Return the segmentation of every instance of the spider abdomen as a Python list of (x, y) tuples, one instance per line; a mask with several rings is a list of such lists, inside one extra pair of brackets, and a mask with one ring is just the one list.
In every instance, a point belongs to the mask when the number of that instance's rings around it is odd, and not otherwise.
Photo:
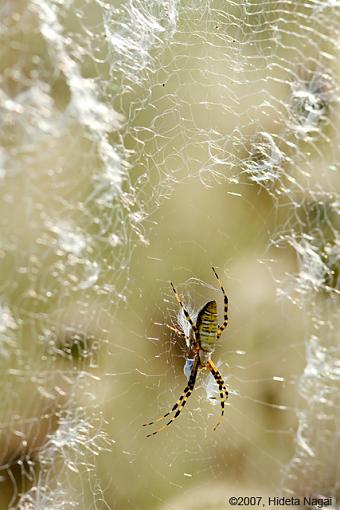
[(214, 350), (217, 336), (218, 325), (217, 314), (217, 306), (216, 301), (210, 301), (201, 309), (197, 317), (196, 326), (199, 334), (199, 338), (200, 346), (202, 350), (210, 353)]

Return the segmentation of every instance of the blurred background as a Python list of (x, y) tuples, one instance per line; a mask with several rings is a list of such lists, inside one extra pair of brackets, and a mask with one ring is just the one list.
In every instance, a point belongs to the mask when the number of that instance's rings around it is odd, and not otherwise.
[[(0, 231), (0, 372), (2, 392), (0, 407), (0, 509), (225, 509), (231, 496), (262, 496), (266, 507), (269, 496), (334, 497), (339, 497), (339, 317), (339, 114), (338, 61), (339, 11), (335, 2), (312, 0), (294, 2), (198, 0), (143, 0), (109, 1), (5, 0), (0, 7)], [(180, 327), (178, 305), (170, 286), (171, 280), (193, 315), (209, 300), (217, 299), (220, 324), (223, 319), (223, 299), (211, 267), (216, 267), (229, 298), (229, 323), (212, 357), (230, 390), (223, 423), (213, 432), (220, 413), (218, 389), (207, 372), (199, 372), (196, 387), (180, 417), (158, 435), (147, 439), (143, 424), (169, 411), (185, 387), (185, 343), (165, 326)]]

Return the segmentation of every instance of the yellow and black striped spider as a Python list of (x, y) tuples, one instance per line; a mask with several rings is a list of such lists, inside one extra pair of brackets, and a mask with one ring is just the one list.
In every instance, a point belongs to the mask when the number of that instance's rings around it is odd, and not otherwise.
[(211, 356), (215, 349), (216, 342), (220, 337), (228, 323), (228, 299), (221, 282), (214, 268), (212, 268), (224, 297), (224, 320), (222, 324), (218, 326), (217, 309), (217, 304), (215, 300), (207, 302), (197, 314), (196, 325), (192, 320), (174, 286), (171, 281), (171, 286), (177, 300), (191, 329), (188, 336), (178, 329), (168, 325), (166, 326), (186, 340), (187, 345), (194, 356), (190, 375), (188, 379), (188, 384), (179, 398), (170, 411), (153, 421), (145, 424), (142, 426), (148, 426), (162, 420), (175, 412), (171, 419), (159, 429), (147, 435), (147, 437), (153, 436), (168, 426), (179, 416), (194, 388), (198, 371), (200, 369), (209, 369), (213, 376), (219, 388), (221, 402), (221, 418), (214, 428), (214, 431), (219, 424), (224, 414), (224, 405), (225, 401), (228, 397), (228, 392), (223, 379), (217, 368), (211, 359)]

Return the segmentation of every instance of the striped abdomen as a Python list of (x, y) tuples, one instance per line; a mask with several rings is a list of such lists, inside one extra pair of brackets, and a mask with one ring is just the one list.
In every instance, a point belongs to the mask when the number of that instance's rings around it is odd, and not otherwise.
[(199, 333), (199, 340), (202, 351), (211, 352), (215, 349), (216, 336), (218, 328), (217, 311), (217, 306), (216, 301), (210, 301), (202, 308), (198, 314), (196, 323), (197, 329)]

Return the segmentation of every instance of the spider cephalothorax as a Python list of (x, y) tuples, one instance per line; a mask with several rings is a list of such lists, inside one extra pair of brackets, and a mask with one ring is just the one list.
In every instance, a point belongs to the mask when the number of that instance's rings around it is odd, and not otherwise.
[[(170, 411), (154, 421), (144, 424), (144, 426), (151, 425), (158, 421), (162, 420), (174, 412), (174, 416), (158, 430), (146, 436), (149, 437), (158, 433), (169, 425), (178, 417), (186, 403), (194, 388), (198, 371), (200, 369), (209, 369), (219, 387), (219, 391), (221, 400), (221, 419), (224, 413), (224, 405), (225, 401), (228, 397), (228, 392), (223, 379), (217, 368), (210, 358), (215, 349), (216, 342), (220, 337), (228, 323), (228, 299), (220, 280), (214, 268), (212, 268), (224, 297), (224, 320), (222, 324), (218, 326), (217, 309), (216, 301), (210, 301), (204, 305), (197, 315), (196, 323), (193, 322), (188, 312), (184, 306), (173, 284), (171, 286), (178, 302), (191, 329), (189, 336), (178, 329), (167, 325), (167, 327), (185, 339), (187, 346), (194, 356), (191, 371), (188, 380), (188, 384), (179, 398)], [(219, 425), (219, 421), (214, 429)]]

